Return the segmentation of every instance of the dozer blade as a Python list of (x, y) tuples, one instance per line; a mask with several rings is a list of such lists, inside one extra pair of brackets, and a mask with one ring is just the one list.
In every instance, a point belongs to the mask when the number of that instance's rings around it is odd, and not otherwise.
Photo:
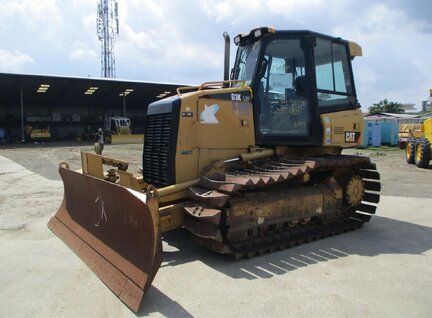
[(114, 144), (142, 144), (144, 141), (144, 135), (142, 134), (131, 134), (129, 135), (112, 135), (111, 138), (111, 143)]
[(151, 194), (146, 195), (106, 181), (70, 170), (64, 166), (60, 166), (59, 171), (64, 183), (64, 198), (61, 206), (55, 215), (48, 223), (48, 227), (72, 249), (88, 266), (123, 302), (135, 312), (139, 310), (143, 297), (150, 286), (162, 262), (162, 247), (159, 221), (158, 202), (154, 191), (146, 191)]

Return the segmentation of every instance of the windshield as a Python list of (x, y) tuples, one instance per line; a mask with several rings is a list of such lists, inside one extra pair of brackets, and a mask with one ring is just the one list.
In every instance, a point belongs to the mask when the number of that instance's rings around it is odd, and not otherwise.
[(238, 50), (235, 64), (234, 66), (232, 79), (237, 80), (245, 80), (246, 84), (251, 85), (253, 77), (256, 67), (260, 46), (260, 42), (255, 42), (238, 48)]

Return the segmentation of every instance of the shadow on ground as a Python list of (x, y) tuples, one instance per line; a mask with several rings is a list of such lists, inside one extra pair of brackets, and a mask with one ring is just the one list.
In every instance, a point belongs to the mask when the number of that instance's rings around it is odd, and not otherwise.
[[(208, 266), (234, 279), (258, 279), (269, 278), (308, 266), (353, 255), (367, 256), (371, 257), (383, 254), (403, 254), (420, 255), (432, 248), (432, 228), (411, 223), (378, 216), (375, 216), (370, 223), (365, 225), (362, 229), (284, 250), (249, 259), (244, 258), (237, 261), (230, 255), (219, 255), (195, 244), (191, 239), (189, 232), (184, 229), (169, 232), (164, 235), (163, 241), (170, 246), (169, 250), (178, 250), (174, 251), (164, 252), (162, 266), (175, 266), (199, 260)], [(177, 303), (152, 286), (149, 290), (138, 316), (145, 316), (151, 313), (158, 312), (165, 316), (190, 317), (192, 315)]]
[(169, 233), (164, 237), (164, 241), (170, 245), (176, 247), (178, 251), (164, 253), (164, 262), (162, 266), (174, 266), (198, 260), (215, 269), (233, 278), (244, 278), (248, 279), (267, 278), (295, 270), (302, 267), (309, 266), (322, 262), (352, 255), (369, 256), (374, 256), (382, 254), (415, 254), (420, 255), (432, 248), (432, 228), (379, 216), (375, 216), (369, 224), (365, 225), (362, 229), (295, 247), (253, 258), (236, 261), (229, 255), (219, 255), (198, 246), (189, 239), (189, 233), (185, 230), (180, 230)]
[(161, 314), (166, 317), (182, 317), (186, 318), (193, 317), (190, 313), (186, 311), (183, 307), (176, 302), (171, 299), (161, 292), (155, 287), (151, 286), (139, 311), (137, 314), (138, 317), (147, 316), (152, 313), (157, 312)]

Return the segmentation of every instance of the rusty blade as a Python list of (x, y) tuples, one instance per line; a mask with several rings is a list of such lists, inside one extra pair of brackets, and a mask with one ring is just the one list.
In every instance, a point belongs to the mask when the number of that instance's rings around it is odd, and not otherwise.
[(62, 205), (48, 224), (49, 228), (71, 248), (108, 287), (129, 307), (136, 313), (139, 309), (143, 298), (159, 268), (162, 261), (162, 246), (161, 242), (157, 199), (112, 183), (108, 182), (61, 167), (59, 172), (63, 180), (65, 193)]

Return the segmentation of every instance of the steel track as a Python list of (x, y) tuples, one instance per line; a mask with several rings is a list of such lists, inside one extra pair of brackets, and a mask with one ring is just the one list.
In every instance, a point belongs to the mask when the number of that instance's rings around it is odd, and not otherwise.
[[(194, 226), (188, 226), (188, 222), (184, 223), (191, 232), (204, 240), (206, 246), (219, 252), (230, 252), (237, 258), (244, 256), (250, 257), (308, 242), (361, 228), (364, 223), (370, 221), (371, 215), (375, 214), (380, 195), (381, 186), (379, 181), (380, 177), (375, 165), (366, 157), (339, 155), (290, 159), (282, 158), (276, 158), (267, 159), (244, 166), (232, 166), (224, 173), (217, 173), (202, 177), (199, 186), (190, 189), (190, 200), (186, 205), (187, 216)], [(323, 173), (334, 173), (345, 169), (353, 170), (362, 177), (364, 188), (362, 202), (355, 207), (344, 207), (337, 218), (316, 220), (312, 219), (309, 223), (303, 224), (301, 219), (296, 226), (290, 226), (286, 223), (261, 226), (258, 235), (243, 241), (230, 242), (224, 233), (224, 223), (225, 211), (231, 198), (244, 192), (265, 188), (271, 185), (279, 183), (290, 184), (296, 182), (306, 174)], [(218, 247), (213, 249), (212, 245)], [(200, 229), (199, 233), (195, 229)], [(213, 240), (215, 244), (211, 244)]]

